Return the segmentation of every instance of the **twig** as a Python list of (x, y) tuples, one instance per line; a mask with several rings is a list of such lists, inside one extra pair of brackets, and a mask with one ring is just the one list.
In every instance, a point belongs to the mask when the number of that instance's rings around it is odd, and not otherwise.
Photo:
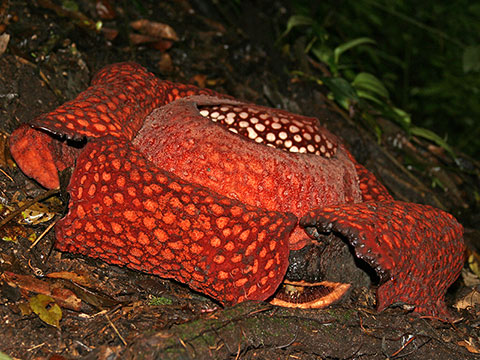
[(18, 215), (24, 210), (36, 203), (45, 199), (55, 194), (59, 193), (59, 189), (51, 189), (47, 191), (46, 192), (39, 195), (30, 201), (28, 201), (23, 205), (11, 213), (1, 221), (0, 222), (0, 228), (1, 228)]
[(238, 345), (237, 356), (236, 354), (235, 360), (238, 360), (241, 352), (241, 344), (239, 341)]
[(14, 182), (13, 178), (6, 173), (3, 169), (0, 169), (0, 173), (1, 172), (12, 182)]
[(110, 319), (108, 315), (109, 314), (105, 314), (105, 316), (108, 321), (110, 325), (113, 329), (124, 345), (125, 346), (127, 346), (127, 343), (119, 332), (115, 325), (113, 323)]
[(391, 357), (395, 357), (396, 356), (403, 350), (413, 341), (416, 339), (416, 336), (412, 335), (409, 339), (409, 340), (404, 343), (398, 350), (391, 355)]
[(36, 245), (55, 225), (59, 220), (60, 219), (57, 219), (51, 223), (42, 233), (32, 244), (27, 251), (27, 252), (31, 251), (32, 248), (36, 246)]

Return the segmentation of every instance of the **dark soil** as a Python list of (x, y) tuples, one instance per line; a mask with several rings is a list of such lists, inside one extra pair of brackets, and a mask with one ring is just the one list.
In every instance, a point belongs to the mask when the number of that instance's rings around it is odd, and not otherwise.
[[(216, 2), (204, 0), (152, 1), (104, 1), (2, 0), (0, 4), (0, 44), (7, 42), (6, 52), (0, 55), (0, 204), (19, 207), (18, 200), (33, 198), (46, 191), (22, 174), (9, 158), (5, 143), (8, 136), (18, 125), (71, 99), (87, 87), (93, 74), (105, 64), (127, 60), (139, 62), (161, 78), (208, 87), (245, 100), (318, 117), (333, 132), (343, 137), (357, 159), (377, 175), (397, 199), (431, 204), (454, 213), (467, 228), (467, 242), (472, 252), (479, 249), (479, 217), (474, 198), (479, 192), (479, 163), (462, 155), (455, 163), (442, 150), (423, 140), (409, 137), (393, 124), (377, 119), (383, 130), (380, 146), (368, 125), (362, 123), (355, 112), (347, 114), (326, 98), (327, 89), (307, 80), (295, 78), (289, 71), (299, 69), (309, 74), (328, 75), (323, 67), (299, 52), (286, 53), (275, 44), (289, 16), (289, 8), (281, 2)], [(0, 358), (39, 359), (440, 359), (476, 359), (480, 350), (478, 311), (475, 289), (479, 280), (467, 269), (448, 294), (448, 304), (458, 321), (452, 324), (419, 317), (403, 308), (391, 308), (379, 314), (375, 312), (373, 290), (362, 288), (353, 291), (344, 302), (326, 310), (293, 310), (253, 302), (225, 308), (177, 283), (89, 259), (58, 252), (53, 247), (54, 235), (52, 230), (32, 248), (29, 235), (42, 233), (53, 220), (26, 226), (14, 220), (1, 228), (0, 235), (15, 241), (0, 241)], [(57, 328), (28, 309), (38, 293), (50, 295), (60, 307), (61, 319)], [(179, 37), (177, 41), (150, 34), (149, 41), (139, 40), (140, 31), (132, 28), (131, 21), (145, 19), (170, 25)], [(56, 196), (59, 201), (46, 204), (57, 220), (61, 216), (66, 200)], [(451, 307), (468, 294), (471, 306), (464, 311)], [(444, 186), (431, 189), (432, 179), (439, 179)], [(78, 8), (61, 8), (61, 4), (76, 4)], [(50, 302), (45, 308), (54, 312), (57, 306)], [(101, 30), (94, 29), (101, 19)], [(2, 206), (0, 216), (6, 212)]]

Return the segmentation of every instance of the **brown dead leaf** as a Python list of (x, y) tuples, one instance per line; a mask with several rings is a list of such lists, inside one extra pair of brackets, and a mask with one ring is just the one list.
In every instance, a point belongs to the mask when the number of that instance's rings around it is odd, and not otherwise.
[(119, 32), (117, 29), (110, 28), (106, 27), (103, 27), (102, 26), (101, 31), (106, 39), (110, 41), (112, 41), (118, 36)]
[[(8, 141), (8, 135), (2, 132), (0, 132), (0, 167), (11, 168), (14, 166), (14, 162), (9, 150)], [(0, 56), (1, 54), (1, 48), (0, 50)]]
[(147, 44), (151, 47), (155, 48), (155, 49), (160, 51), (163, 52), (169, 49), (173, 44), (173, 42), (169, 40), (165, 40), (161, 38), (157, 37), (153, 37), (149, 35), (130, 33), (129, 36), (130, 40), (134, 45)]
[(71, 290), (65, 288), (61, 288), (57, 285), (38, 279), (30, 275), (22, 275), (9, 272), (4, 272), (1, 276), (5, 282), (7, 282), (10, 286), (17, 287), (24, 291), (47, 295), (52, 297), (61, 307), (68, 308), (79, 312), (81, 308), (81, 299), (76, 296)]
[(119, 304), (120, 302), (111, 297), (107, 295), (101, 294), (101, 290), (97, 289), (92, 290), (87, 287), (83, 287), (77, 284), (73, 283), (75, 294), (77, 294), (79, 298), (81, 298), (83, 302), (91, 305), (99, 309), (103, 309), (110, 308)]
[[(33, 242), (36, 238), (36, 234), (31, 229), (27, 229), (25, 226), (16, 224), (14, 221), (10, 221), (1, 227), (1, 231), (0, 240), (7, 241), (18, 242), (18, 238), (27, 238)], [(4, 219), (11, 213), (11, 209), (5, 205), (0, 204), (0, 220)]]
[(110, 0), (97, 0), (96, 3), (96, 11), (99, 17), (103, 20), (111, 20), (115, 18), (116, 16), (116, 12)]
[(463, 270), (462, 268), (462, 279), (465, 285), (470, 288), (476, 287), (480, 285), (480, 278), (476, 275), (469, 269), (468, 268), (464, 268)]
[(478, 354), (480, 354), (480, 349), (479, 351), (478, 346), (475, 346), (473, 338), (470, 337), (468, 340), (464, 340), (457, 342), (457, 345), (464, 347), (471, 353)]
[(180, 40), (179, 39), (176, 33), (172, 27), (166, 24), (158, 22), (151, 21), (146, 19), (142, 19), (131, 22), (130, 25), (134, 30), (136, 30), (142, 34), (156, 38), (161, 38), (176, 41)]
[(32, 310), (28, 303), (24, 302), (18, 304), (18, 307), (20, 311), (22, 316), (26, 316), (31, 314), (32, 312)]
[(10, 35), (7, 33), (2, 33), (4, 34), (0, 35), (0, 55), (2, 55), (6, 50), (10, 39)]
[(162, 53), (160, 57), (160, 59), (157, 63), (157, 66), (159, 70), (163, 73), (168, 73), (173, 71), (173, 64), (171, 56), (167, 53)]
[(191, 78), (191, 82), (194, 82), (197, 86), (201, 88), (205, 88), (207, 79), (207, 76), (204, 74), (197, 74)]
[(77, 284), (84, 286), (92, 287), (92, 283), (90, 278), (87, 276), (82, 275), (72, 272), (62, 271), (64, 272), (53, 272), (46, 275), (47, 277), (56, 279), (60, 279), (69, 280)]
[(7, 205), (6, 208), (11, 212), (18, 211), (17, 209), (24, 208), (21, 212), (21, 216), (19, 216), (17, 222), (18, 224), (35, 225), (50, 221), (55, 215), (63, 210), (61, 200), (57, 197), (52, 197), (42, 202), (33, 201), (29, 199), (25, 200), (20, 192), (18, 190), (12, 197), (10, 204), (14, 205), (16, 206)]
[(476, 305), (480, 304), (480, 293), (476, 290), (472, 290), (472, 291), (454, 304), (454, 307), (458, 309), (458, 310), (470, 308), (475, 306)]

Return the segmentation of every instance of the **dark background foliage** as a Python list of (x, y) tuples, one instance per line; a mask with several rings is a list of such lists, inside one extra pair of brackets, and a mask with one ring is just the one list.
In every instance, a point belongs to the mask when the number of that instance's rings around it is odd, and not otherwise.
[(477, 124), (480, 113), (480, 104), (478, 97), (480, 82), (480, 46), (478, 36), (480, 32), (480, 3), (466, 1), (446, 2), (402, 0), (365, 0), (323, 1), (291, 0), (291, 15), (303, 15), (313, 20), (313, 24), (294, 27), (285, 39), (286, 43), (305, 35), (313, 48), (333, 49), (353, 39), (367, 36), (375, 41), (375, 45), (362, 45), (351, 49), (342, 56), (341, 76), (351, 81), (358, 72), (369, 72), (378, 77), (389, 91), (391, 102), (411, 115), (411, 120), (414, 125), (431, 129), (450, 144), (475, 158), (480, 155), (480, 128)]

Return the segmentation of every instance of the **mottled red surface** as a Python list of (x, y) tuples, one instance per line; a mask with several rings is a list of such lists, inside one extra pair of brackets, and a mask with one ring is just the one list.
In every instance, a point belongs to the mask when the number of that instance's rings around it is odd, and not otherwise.
[[(431, 207), (394, 201), (373, 175), (357, 163), (335, 136), (319, 125), (318, 120), (237, 101), (212, 91), (159, 80), (136, 63), (110, 65), (95, 76), (91, 86), (74, 100), (32, 121), (32, 126), (75, 139), (87, 137), (89, 143), (80, 152), (68, 189), (71, 199), (68, 215), (57, 224), (57, 247), (62, 250), (79, 253), (178, 280), (229, 305), (247, 299), (264, 300), (272, 294), (283, 279), (288, 263), (288, 250), (301, 248), (319, 231), (340, 233), (352, 244), (358, 257), (366, 260), (379, 274), (383, 281), (378, 290), (378, 306), (380, 311), (392, 303), (401, 301), (416, 305), (417, 312), (448, 317), (443, 298), (446, 290), (457, 277), (463, 262), (462, 227), (450, 215)], [(17, 162), (26, 174), (38, 179), (43, 186), (58, 187), (57, 169), (71, 165), (74, 154), (45, 135), (38, 136), (22, 127), (11, 135), (11, 149)], [(25, 150), (29, 141), (35, 141), (47, 155)], [(43, 167), (38, 178), (35, 171)]]
[(60, 250), (79, 253), (102, 259), (108, 262), (178, 280), (217, 299), (223, 303), (231, 304), (247, 299), (263, 299), (272, 295), (281, 281), (288, 265), (288, 236), (297, 219), (291, 214), (274, 212), (252, 207), (217, 194), (206, 188), (186, 182), (148, 162), (143, 155), (123, 139), (108, 139), (89, 142), (77, 160), (77, 164), (68, 189), (71, 196), (68, 215), (59, 222), (56, 228), (57, 246)]
[(449, 314), (443, 299), (448, 288), (458, 275), (463, 265), (463, 242), (459, 236), (462, 232), (462, 228), (450, 214), (429, 206), (389, 200), (378, 202), (369, 201), (357, 204), (347, 204), (314, 210), (301, 219), (301, 225), (306, 228), (314, 227), (316, 231), (325, 231), (339, 233), (348, 239), (358, 257), (364, 260), (376, 270), (381, 279), (381, 283), (377, 290), (377, 308), (381, 311), (393, 303), (400, 302), (407, 304), (415, 304), (417, 312), (448, 319)]
[[(240, 200), (244, 203), (274, 211), (291, 212), (299, 218), (312, 208), (331, 204), (357, 202), (362, 201), (362, 195), (358, 183), (356, 170), (343, 147), (332, 146), (332, 152), (336, 155), (327, 157), (304, 153), (294, 153), (269, 146), (261, 145), (244, 136), (239, 136), (214, 122), (209, 117), (200, 115), (198, 108), (203, 112), (212, 107), (209, 103), (223, 101), (215, 98), (201, 96), (173, 102), (152, 112), (146, 119), (142, 128), (132, 143), (141, 152), (156, 165), (175, 174), (185, 180), (200, 184), (227, 197)], [(244, 111), (258, 111), (257, 117), (263, 114), (266, 122), (276, 116), (280, 119), (292, 115), (280, 110), (251, 105)], [(304, 246), (308, 238), (302, 229), (296, 228), (290, 239), (290, 249), (297, 249)], [(312, 119), (296, 115), (297, 127), (301, 127), (302, 122), (309, 123)], [(324, 136), (336, 141), (335, 137), (322, 128)], [(224, 103), (222, 107), (231, 107)], [(242, 115), (242, 110), (236, 112)]]

